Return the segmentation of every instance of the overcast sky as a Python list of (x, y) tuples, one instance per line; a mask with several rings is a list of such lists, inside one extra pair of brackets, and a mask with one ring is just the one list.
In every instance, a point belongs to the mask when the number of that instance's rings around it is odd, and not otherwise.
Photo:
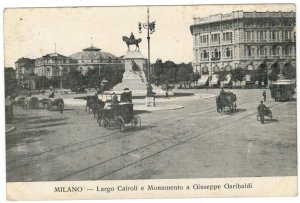
[[(10, 66), (14, 67), (14, 62), (21, 57), (37, 58), (48, 53), (54, 52), (55, 42), (58, 53), (68, 56), (90, 46), (92, 37), (94, 46), (118, 56), (124, 55), (127, 50), (127, 45), (121, 40), (122, 36), (129, 36), (132, 31), (137, 38), (142, 38), (140, 45), (142, 54), (147, 57), (147, 47), (146, 30), (141, 34), (138, 33), (138, 22), (146, 22), (147, 11), (147, 7), (139, 6), (141, 7), (96, 7), (74, 8), (50, 8), (18, 9), (7, 9), (4, 14), (5, 60), (5, 66)], [(192, 36), (189, 28), (193, 21), (193, 17), (205, 17), (209, 15), (221, 13), (228, 13), (236, 10), (253, 11), (295, 11), (294, 4), (266, 4), (264, 5), (238, 5), (182, 6), (150, 7), (150, 21), (156, 20), (156, 31), (151, 37), (151, 61), (153, 62), (158, 58), (164, 60), (172, 60), (176, 62), (191, 62), (193, 57), (192, 52)]]

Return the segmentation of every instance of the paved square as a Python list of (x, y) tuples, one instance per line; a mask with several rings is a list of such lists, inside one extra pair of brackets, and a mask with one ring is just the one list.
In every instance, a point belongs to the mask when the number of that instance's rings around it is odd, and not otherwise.
[(15, 115), (13, 123), (16, 129), (6, 135), (7, 181), (48, 181), (59, 180), (140, 179), (191, 178), (255, 177), (266, 176), (297, 176), (296, 108), (296, 101), (284, 102), (274, 102), (270, 97), (270, 93), (267, 89), (267, 99), (266, 106), (271, 107), (274, 117), (272, 121), (266, 117), (266, 122), (262, 125), (256, 118), (256, 110), (261, 98), (262, 90), (230, 90), (237, 95), (237, 112), (230, 114), (219, 114), (216, 110), (215, 98), (202, 98), (197, 94), (219, 94), (220, 89), (211, 89), (207, 90), (175, 90), (178, 91), (196, 93), (196, 96), (175, 98), (157, 104), (160, 105), (181, 105), (185, 108), (175, 110), (144, 112), (140, 111), (140, 116), (142, 120), (142, 128), (135, 131), (129, 128), (124, 133), (116, 129), (107, 130), (99, 126), (91, 114), (86, 113), (83, 106), (76, 106), (66, 105), (64, 113), (52, 112), (45, 110), (26, 110), (15, 106)]

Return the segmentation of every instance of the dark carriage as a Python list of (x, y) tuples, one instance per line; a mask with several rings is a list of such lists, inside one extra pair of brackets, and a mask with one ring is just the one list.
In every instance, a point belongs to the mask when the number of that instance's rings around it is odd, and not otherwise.
[(133, 108), (133, 104), (131, 103), (121, 103), (117, 104), (106, 104), (106, 106), (103, 110), (101, 114), (101, 119), (98, 118), (98, 124), (108, 129), (114, 126), (118, 128), (122, 131), (124, 131), (126, 126), (130, 125), (134, 128), (140, 128), (141, 126), (141, 118), (134, 113)]
[(292, 84), (291, 83), (291, 82), (287, 80), (288, 81), (279, 81), (275, 83), (271, 84), (269, 88), (270, 88), (271, 96), (275, 101), (287, 101), (291, 99), (292, 99), (294, 92), (295, 94), (294, 87), (296, 85)]
[(217, 96), (216, 101), (217, 110), (219, 113), (223, 113), (224, 112), (226, 108), (231, 112), (237, 111), (236, 110), (237, 106), (236, 104), (237, 98), (235, 93), (222, 91), (221, 92), (219, 96)]
[(64, 100), (60, 98), (55, 99), (51, 98), (49, 98), (47, 103), (46, 106), (47, 104), (47, 109), (50, 111), (54, 110), (55, 108), (59, 110), (62, 114), (63, 113), (64, 105)]
[(38, 109), (39, 107), (39, 99), (36, 97), (27, 97), (24, 99), (24, 103), (23, 108), (30, 109)]

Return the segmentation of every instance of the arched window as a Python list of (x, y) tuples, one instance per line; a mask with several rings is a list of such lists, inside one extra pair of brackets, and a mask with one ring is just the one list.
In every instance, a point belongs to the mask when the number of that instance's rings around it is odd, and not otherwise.
[(202, 68), (202, 73), (207, 74), (208, 74), (208, 67), (206, 66)]
[(213, 69), (213, 71), (216, 72), (214, 73), (219, 72), (220, 68), (218, 66), (214, 66)]
[(226, 71), (230, 71), (232, 69), (231, 65), (226, 65), (225, 68)]

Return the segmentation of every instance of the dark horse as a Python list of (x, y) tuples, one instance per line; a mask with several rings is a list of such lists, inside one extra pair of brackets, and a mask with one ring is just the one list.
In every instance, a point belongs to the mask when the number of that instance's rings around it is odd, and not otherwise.
[(86, 112), (91, 113), (91, 110), (94, 116), (95, 119), (97, 115), (97, 120), (102, 118), (100, 117), (99, 116), (99, 112), (101, 115), (101, 111), (104, 107), (105, 103), (101, 100), (97, 99), (99, 98), (95, 96), (88, 96), (85, 98), (87, 101), (85, 111), (88, 111)]
[(122, 36), (123, 41), (127, 44), (128, 48), (129, 51), (129, 45), (136, 45), (136, 49), (134, 50), (138, 50), (137, 49), (139, 50), (139, 46), (138, 44), (143, 40), (140, 38), (136, 39), (132, 39), (132, 40), (128, 37), (127, 36), (123, 36), (123, 38)]

